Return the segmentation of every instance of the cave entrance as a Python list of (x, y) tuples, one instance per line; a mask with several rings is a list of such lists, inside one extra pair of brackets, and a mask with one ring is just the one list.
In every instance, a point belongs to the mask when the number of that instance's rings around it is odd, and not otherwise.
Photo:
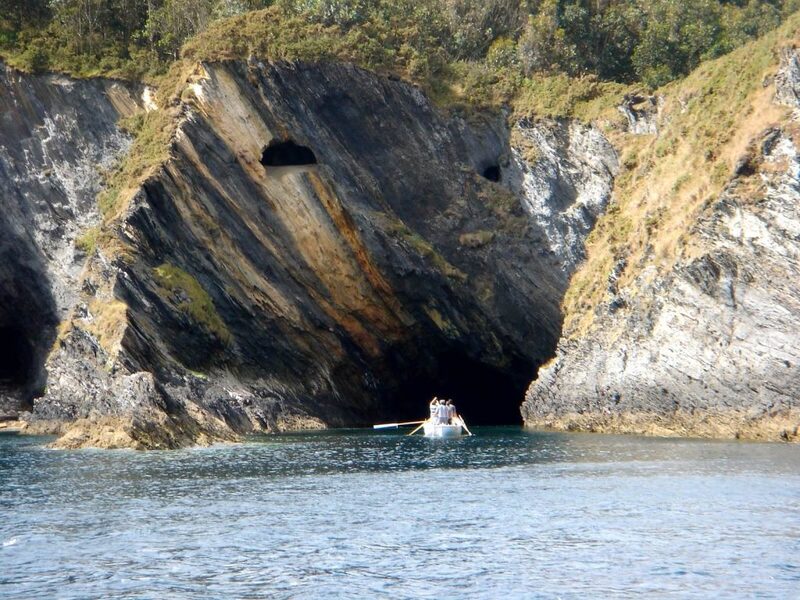
[(297, 144), (291, 140), (277, 142), (273, 140), (262, 152), (262, 156), (260, 161), (262, 165), (272, 167), (299, 166), (317, 164), (317, 160), (314, 153), (310, 148)]
[(25, 333), (17, 327), (0, 327), (0, 385), (7, 387), (17, 387), (25, 385), (34, 374), (33, 361), (33, 351)]
[(18, 412), (31, 410), (34, 398), (41, 394), (46, 382), (45, 359), (55, 339), (58, 320), (56, 305), (49, 286), (45, 265), (38, 252), (27, 239), (18, 238), (7, 229), (4, 222), (0, 221), (0, 255), (0, 414), (10, 415)]
[(495, 182), (499, 182), (501, 178), (501, 173), (499, 165), (491, 165), (483, 169), (482, 176), (488, 180)]
[(0, 414), (13, 414), (20, 410), (31, 410), (33, 398), (37, 393), (40, 387), (40, 367), (37, 363), (36, 353), (29, 335), (23, 330), (16, 326), (0, 326)]
[(427, 370), (410, 375), (399, 387), (394, 400), (390, 399), (388, 404), (393, 408), (391, 418), (406, 419), (427, 418), (428, 404), (433, 397), (452, 399), (459, 413), (463, 415), (468, 425), (517, 425), (522, 423), (520, 409), (526, 389), (536, 372), (536, 365), (522, 359), (511, 359), (507, 367), (499, 368), (476, 360), (457, 350), (446, 350), (438, 355)]

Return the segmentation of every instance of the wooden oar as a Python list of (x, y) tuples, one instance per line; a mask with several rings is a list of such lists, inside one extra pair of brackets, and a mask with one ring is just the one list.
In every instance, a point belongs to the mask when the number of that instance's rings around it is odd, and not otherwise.
[(398, 428), (399, 426), (408, 425), (412, 425), (417, 424), (424, 423), (424, 421), (413, 421), (409, 422), (390, 423), (384, 424), (377, 424), (372, 427), (375, 429), (394, 428)]
[(458, 416), (459, 420), (462, 426), (467, 432), (469, 436), (474, 436), (468, 428), (463, 418), (463, 417)]
[(422, 421), (420, 425), (414, 429), (411, 433), (408, 434), (408, 436), (412, 436), (413, 435), (421, 428), (422, 428), (427, 421)]

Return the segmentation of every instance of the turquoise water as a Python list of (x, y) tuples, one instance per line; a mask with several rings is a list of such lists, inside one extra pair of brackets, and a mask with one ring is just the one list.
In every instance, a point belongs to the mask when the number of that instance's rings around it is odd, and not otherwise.
[(638, 596), (688, 598), (800, 598), (800, 446), (675, 440), (611, 436), (527, 433), (515, 428), (476, 428), (476, 437), (452, 441), (404, 437), (401, 432), (343, 431), (252, 439), (246, 444), (169, 452), (59, 451), (44, 448), (42, 439), (0, 434), (0, 598), (609, 598)]

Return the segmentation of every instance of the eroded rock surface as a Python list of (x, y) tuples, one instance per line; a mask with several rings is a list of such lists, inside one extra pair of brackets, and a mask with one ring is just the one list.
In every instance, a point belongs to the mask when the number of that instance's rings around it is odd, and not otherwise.
[(46, 384), (44, 360), (56, 336), (56, 325), (68, 315), (79, 294), (80, 272), (87, 255), (75, 245), (76, 238), (99, 220), (95, 197), (100, 188), (101, 172), (112, 165), (128, 148), (130, 141), (117, 127), (118, 118), (136, 109), (135, 90), (109, 80), (76, 81), (60, 76), (28, 76), (6, 68), (0, 62), (0, 195), (3, 201), (0, 213), (0, 413), (29, 409), (33, 398)]
[(561, 341), (555, 359), (540, 371), (539, 378), (530, 386), (522, 409), (526, 425), (570, 430), (615, 431), (655, 434), (797, 440), (800, 419), (800, 280), (800, 154), (795, 139), (796, 126), (791, 122), (782, 128), (768, 130), (757, 141), (723, 194), (695, 225), (691, 234), (701, 249), (693, 259), (681, 262), (666, 275), (659, 275), (653, 267), (644, 270), (633, 285), (619, 291), (618, 304), (601, 308), (593, 332), (578, 339)]
[(512, 149), (517, 169), (509, 174), (510, 186), (522, 200), (530, 216), (546, 237), (546, 245), (556, 258), (556, 262), (567, 280), (584, 256), (584, 241), (597, 219), (605, 210), (611, 196), (613, 181), (619, 168), (617, 155), (610, 143), (597, 128), (575, 121), (554, 121), (544, 120), (533, 123), (523, 118), (512, 131)]
[(626, 94), (618, 109), (626, 118), (629, 132), (638, 135), (653, 135), (658, 133), (658, 120), (661, 110), (663, 102), (663, 98), (653, 95), (635, 94)]
[[(200, 66), (184, 92), (170, 159), (134, 193), (123, 215), (110, 226), (122, 251), (99, 248), (83, 272), (73, 312), (49, 360), (46, 394), (35, 403), (34, 417), (44, 424), (80, 420), (80, 429), (68, 435), (69, 445), (96, 444), (171, 447), (253, 431), (360, 424), (411, 414), (433, 393), (460, 398), (460, 409), (478, 419), (513, 420), (519, 397), (541, 362), (551, 355), (562, 326), (559, 305), (585, 236), (607, 201), (617, 156), (598, 131), (568, 122), (520, 123), (510, 128), (501, 114), (468, 121), (438, 112), (417, 88), (346, 65), (268, 65), (250, 61)], [(142, 423), (169, 433), (155, 437)]]

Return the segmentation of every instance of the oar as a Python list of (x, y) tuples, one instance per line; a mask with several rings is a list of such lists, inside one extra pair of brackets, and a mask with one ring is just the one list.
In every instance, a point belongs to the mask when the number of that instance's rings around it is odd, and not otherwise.
[(427, 421), (422, 421), (420, 425), (414, 429), (411, 433), (408, 434), (408, 436), (412, 436), (413, 435), (421, 428), (422, 428)]
[(463, 418), (459, 416), (459, 419), (463, 427), (467, 432), (469, 436), (474, 436), (468, 428)]
[(373, 426), (374, 429), (397, 428), (404, 425), (412, 425), (417, 424), (424, 423), (424, 421), (413, 421), (409, 422), (390, 423), (384, 424), (377, 424)]

